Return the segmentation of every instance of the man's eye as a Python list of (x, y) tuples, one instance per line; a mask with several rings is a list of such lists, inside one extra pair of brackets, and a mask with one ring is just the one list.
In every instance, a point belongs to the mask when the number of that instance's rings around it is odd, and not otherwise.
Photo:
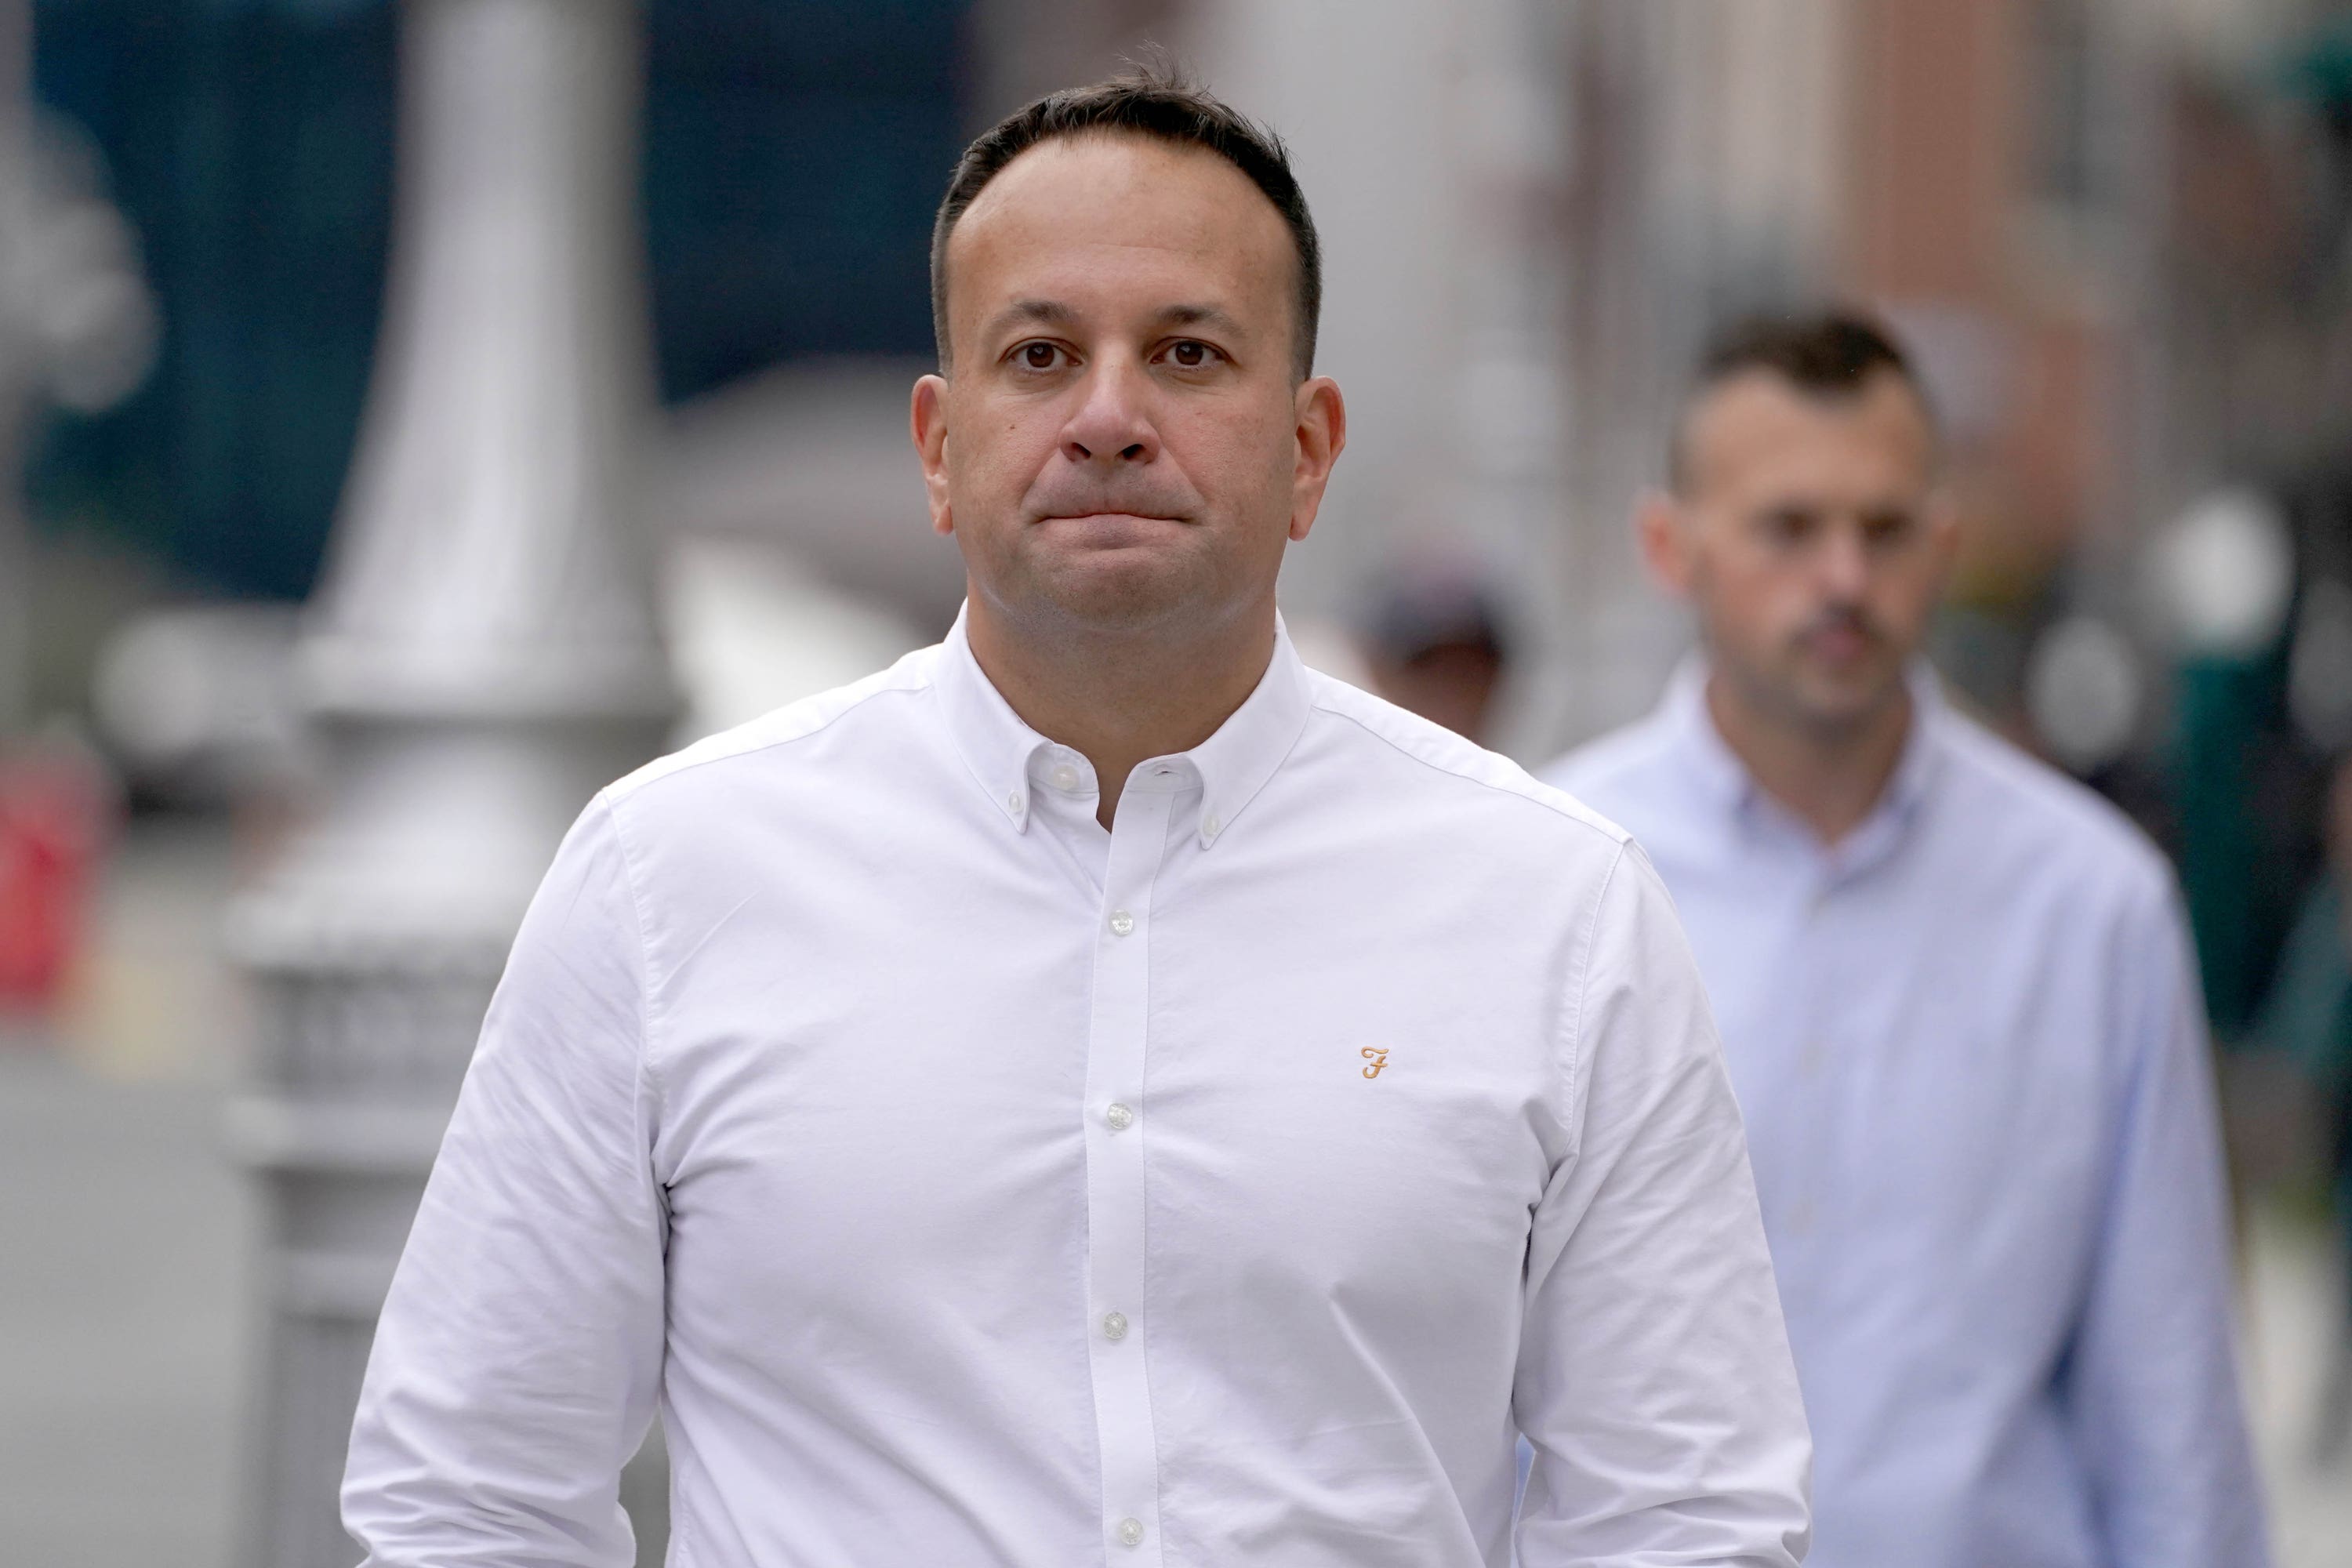
[(1912, 520), (1908, 514), (1897, 512), (1866, 514), (1862, 522), (1862, 531), (1866, 544), (1877, 548), (1895, 548), (1906, 542), (1912, 530)]
[(1181, 368), (1199, 368), (1210, 363), (1216, 351), (1196, 341), (1185, 340), (1174, 343), (1170, 350), (1170, 359)]
[(1043, 371), (1055, 368), (1060, 352), (1055, 344), (1040, 342), (1025, 344), (1020, 351), (1021, 362), (1028, 368)]

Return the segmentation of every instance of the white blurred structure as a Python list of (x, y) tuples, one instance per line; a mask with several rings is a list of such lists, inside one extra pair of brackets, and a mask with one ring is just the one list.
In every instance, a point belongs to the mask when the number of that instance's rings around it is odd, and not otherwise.
[(652, 400), (635, 202), (641, 45), (632, 0), (410, 0), (405, 8), (397, 208), (391, 294), (366, 419), (330, 564), (297, 657), (305, 703), (325, 754), (327, 783), (315, 816), (235, 911), (235, 945), (261, 988), (266, 1022), (258, 1083), (231, 1129), (266, 1197), (266, 1323), (247, 1563), (268, 1568), (328, 1568), (358, 1557), (339, 1525), (338, 1478), (373, 1325), (514, 928), (559, 837), (595, 788), (656, 750), (676, 709), (640, 539), (639, 454)]
[(2257, 656), (2276, 638), (2293, 604), (2294, 584), (2294, 541), (2287, 519), (2273, 498), (2251, 487), (2231, 486), (2200, 499), (2156, 534), (2147, 562), (2151, 599), (2150, 616), (2188, 656), (2245, 658)]

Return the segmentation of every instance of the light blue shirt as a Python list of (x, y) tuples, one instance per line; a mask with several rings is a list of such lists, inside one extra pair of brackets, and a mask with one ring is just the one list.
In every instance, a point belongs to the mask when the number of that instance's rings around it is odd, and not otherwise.
[(1814, 1568), (2260, 1568), (2268, 1555), (2233, 1363), (2227, 1205), (2201, 1014), (2169, 868), (2120, 813), (1949, 710), (1924, 673), (1913, 682), (1918, 719), (1876, 812), (1832, 849), (1752, 783), (1706, 713), (1704, 668), (1691, 663), (1651, 717), (1568, 756), (1546, 775), (1632, 832), (1664, 878), (1699, 957), (1748, 1127), (1755, 1175), (1816, 1447)]

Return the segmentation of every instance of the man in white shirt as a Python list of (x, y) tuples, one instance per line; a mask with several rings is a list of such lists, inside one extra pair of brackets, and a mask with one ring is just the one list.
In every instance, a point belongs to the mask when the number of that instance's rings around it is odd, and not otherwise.
[[(702, 1568), (1061, 1568), (1080, 1563), (1455, 1568), (1581, 1564), (1794, 1564), (1804, 1549), (1808, 1444), (1733, 1101), (1697, 978), (1662, 887), (1624, 837), (1496, 757), (1301, 666), (1275, 614), (1283, 547), (1307, 533), (1345, 436), (1339, 389), (1310, 373), (1318, 281), (1313, 230), (1278, 144), (1201, 92), (1140, 77), (1042, 100), (982, 137), (959, 163), (933, 247), (942, 374), (917, 384), (911, 417), (936, 522), (967, 559), (968, 606), (943, 646), (654, 764), (601, 794), (567, 840), (520, 935), (382, 1321), (350, 1454), (345, 1517), (378, 1567), (620, 1565), (631, 1552), (614, 1479), (659, 1408), (674, 1469), (673, 1562)], [(1516, 1521), (1514, 1443), (1524, 1431), (1539, 1457)]]
[(1657, 578), (1696, 605), (1703, 647), (1650, 719), (1571, 755), (1547, 775), (1634, 832), (1673, 891), (1722, 1022), (1815, 1440), (1816, 1568), (2260, 1568), (2266, 1550), (2231, 1357), (2225, 1207), (2200, 1012), (2170, 873), (2155, 850), (2105, 803), (1949, 710), (1916, 655), (1955, 546), (1930, 411), (1901, 352), (1869, 321), (1839, 315), (1751, 322), (1727, 334), (1704, 364), (1675, 436), (1670, 486), (1642, 507), (1639, 538)]

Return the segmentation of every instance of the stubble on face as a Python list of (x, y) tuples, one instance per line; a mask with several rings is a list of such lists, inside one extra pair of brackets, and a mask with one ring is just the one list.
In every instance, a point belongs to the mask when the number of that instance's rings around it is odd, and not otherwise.
[(1013, 160), (966, 213), (950, 244), (949, 301), (955, 364), (947, 387), (947, 477), (953, 522), (976, 600), (1024, 637), (1052, 640), (1204, 637), (1270, 602), (1290, 518), (1295, 446), (1291, 363), (1296, 258), (1280, 216), (1242, 173), (1213, 153), (1107, 133), (1045, 142)]
[(1946, 554), (1936, 506), (1934, 437), (1916, 394), (1898, 377), (1882, 372), (1852, 395), (1822, 398), (1762, 371), (1733, 379), (1706, 395), (1689, 416), (1691, 587), (1716, 672), (1734, 686), (1742, 703), (1761, 716), (1832, 743), (1867, 728), (1904, 701), (1905, 669), (1924, 638), (1942, 583)]

